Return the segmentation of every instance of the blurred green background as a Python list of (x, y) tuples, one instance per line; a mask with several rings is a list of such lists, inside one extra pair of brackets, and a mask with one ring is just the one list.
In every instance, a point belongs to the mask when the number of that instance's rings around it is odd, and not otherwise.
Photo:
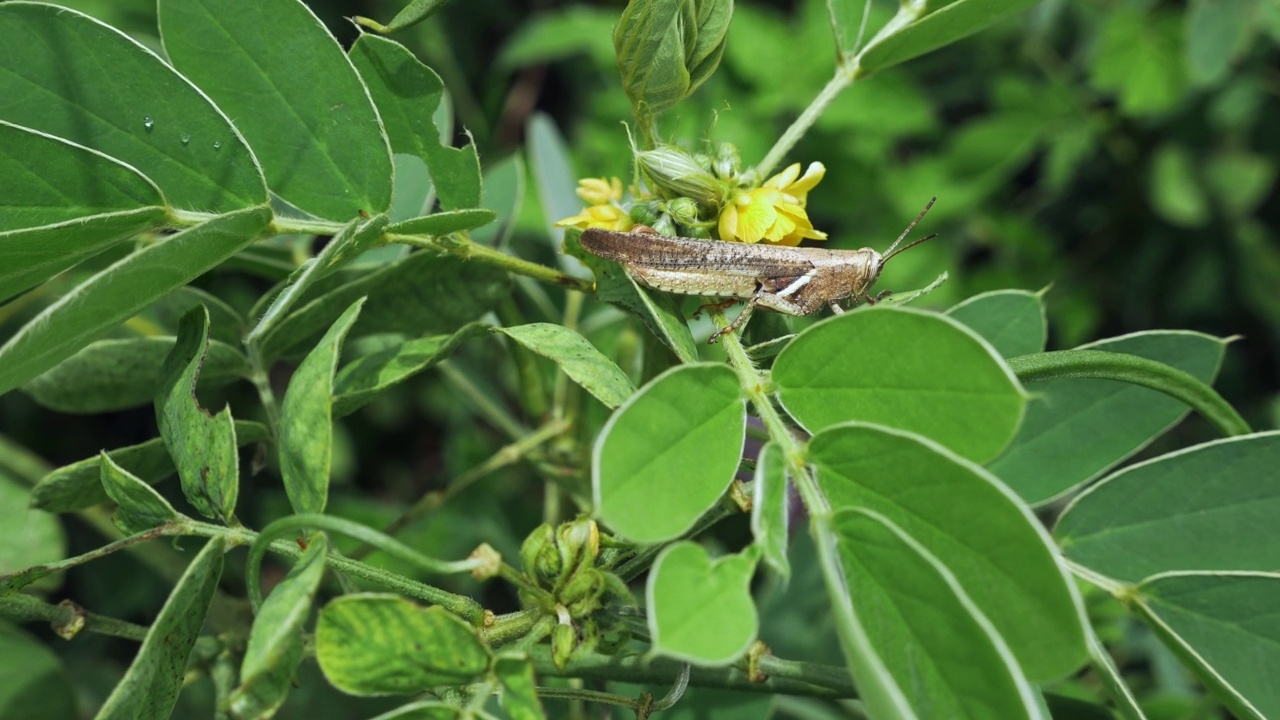
[[(1052, 350), (1147, 329), (1185, 329), (1242, 338), (1232, 346), (1217, 387), (1259, 430), (1280, 425), (1280, 221), (1276, 185), (1280, 147), (1280, 3), (1275, 0), (1203, 0), (1189, 3), (1134, 0), (1044, 1), (1027, 12), (947, 48), (859, 81), (837, 100), (786, 161), (825, 163), (826, 178), (810, 196), (809, 213), (832, 247), (884, 249), (932, 195), (940, 199), (919, 230), (942, 236), (895, 259), (878, 287), (905, 290), (922, 287), (946, 270), (951, 279), (921, 302), (940, 309), (982, 291), (1004, 288), (1047, 289)], [(458, 143), (473, 136), (486, 169), (518, 152), (534, 114), (548, 115), (567, 140), (578, 176), (631, 175), (625, 128), (630, 113), (614, 67), (611, 30), (625, 2), (453, 1), (435, 18), (396, 36), (445, 79), (457, 114)], [(714, 78), (664, 119), (665, 138), (701, 150), (704, 139), (733, 142), (747, 166), (757, 162), (830, 77), (836, 56), (824, 0), (738, 0), (724, 62)], [(335, 463), (335, 512), (379, 525), (441, 478), (456, 477), (510, 441), (494, 428), (478, 424), (463, 380), (431, 372), (341, 426)], [(510, 556), (537, 519), (540, 494), (528, 471), (513, 467), (453, 501), (454, 516), (472, 522), (422, 525), (404, 539), (446, 557), (458, 557), (485, 540)], [(79, 417), (44, 410), (18, 392), (0, 399), (3, 432), (55, 465), (156, 436), (152, 409)], [(127, 557), (113, 555), (60, 591), (96, 611), (146, 621), (167, 589)], [(770, 641), (776, 648), (838, 662), (833, 645), (818, 653), (800, 640), (820, 632), (802, 609), (816, 576), (796, 578), (788, 596), (768, 595), (762, 609), (789, 608)], [(64, 659), (84, 693), (107, 693), (123, 666), (106, 670), (97, 659), (132, 656), (128, 642), (84, 637)], [(158, 48), (153, 0), (78, 0), (63, 2), (125, 30), (150, 47)], [(532, 176), (510, 240), (514, 252), (553, 264), (546, 218)], [(347, 16), (362, 15), (386, 22), (403, 6), (401, 2), (314, 0), (307, 2), (345, 45), (357, 35)], [(1146, 636), (1128, 638), (1131, 648), (1147, 648), (1150, 686), (1177, 695), (1188, 680)], [(501, 393), (483, 348), (464, 348), (454, 365), (459, 376), (474, 375), (473, 391), (493, 397)], [(272, 481), (246, 490), (247, 523), (258, 525), (285, 512), (283, 496)], [(1211, 438), (1212, 432), (1193, 418), (1156, 444), (1151, 453)], [(234, 278), (200, 283), (244, 306), (266, 288)], [(99, 545), (101, 536), (68, 522), (73, 553)], [(875, 2), (870, 27), (884, 23), (896, 4)], [(337, 704), (309, 717), (368, 716), (372, 705), (351, 716)], [(244, 387), (230, 391), (233, 408), (253, 406)], [(208, 708), (208, 698), (186, 694), (181, 708)], [(0, 337), (12, 331), (17, 318), (0, 316)], [(493, 607), (510, 610), (515, 598), (486, 598)], [(301, 694), (324, 684), (306, 677)]]

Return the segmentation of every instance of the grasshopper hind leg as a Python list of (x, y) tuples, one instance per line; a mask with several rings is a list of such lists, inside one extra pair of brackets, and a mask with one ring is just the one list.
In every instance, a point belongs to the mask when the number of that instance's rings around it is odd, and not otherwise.
[[(708, 344), (715, 344), (724, 335), (732, 332), (739, 328), (748, 320), (755, 308), (760, 302), (761, 297), (766, 293), (763, 285), (757, 285), (757, 288), (750, 299), (748, 299), (744, 308), (740, 314), (731, 322), (723, 328), (718, 329), (708, 338)], [(732, 301), (737, 303), (737, 298)], [(708, 307), (714, 307), (714, 305), (706, 306)]]

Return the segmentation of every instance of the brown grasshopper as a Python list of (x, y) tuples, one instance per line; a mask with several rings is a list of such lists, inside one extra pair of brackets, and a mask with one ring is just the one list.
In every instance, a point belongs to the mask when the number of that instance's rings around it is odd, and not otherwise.
[(646, 226), (626, 233), (590, 227), (581, 234), (580, 244), (592, 254), (620, 263), (634, 280), (651, 288), (681, 294), (727, 297), (747, 300), (746, 306), (733, 322), (712, 334), (709, 343), (744, 324), (757, 305), (795, 316), (808, 315), (828, 306), (838, 314), (844, 311), (838, 302), (852, 296), (856, 302), (876, 303), (888, 290), (874, 297), (868, 294), (886, 263), (897, 254), (936, 236), (932, 234), (898, 249), (900, 244), (936, 202), (934, 197), (883, 255), (872, 249), (847, 250), (763, 245), (662, 236)]

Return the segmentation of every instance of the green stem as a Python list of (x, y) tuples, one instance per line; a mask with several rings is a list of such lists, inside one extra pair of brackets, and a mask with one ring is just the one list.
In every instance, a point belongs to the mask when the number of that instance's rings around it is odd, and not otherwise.
[(1248, 424), (1231, 405), (1209, 386), (1188, 373), (1160, 362), (1135, 355), (1094, 350), (1068, 350), (1020, 356), (1008, 361), (1012, 370), (1023, 383), (1066, 378), (1089, 378), (1113, 380), (1135, 384), (1161, 392), (1189, 405), (1226, 436), (1248, 435), (1252, 431)]
[(18, 593), (7, 597), (0, 597), (0, 616), (21, 622), (36, 621), (48, 622), (56, 628), (70, 628), (82, 617), (84, 625), (79, 630), (141, 642), (147, 636), (148, 627), (83, 610), (77, 606), (66, 604), (53, 605), (30, 595)]
[(280, 414), (280, 408), (270, 384), (268, 368), (264, 363), (257, 343), (248, 343), (246, 347), (248, 360), (250, 365), (250, 379), (257, 392), (267, 418), (269, 430), (272, 438), (277, 437)]
[(635, 698), (611, 693), (579, 688), (537, 686), (536, 691), (539, 698), (551, 698), (565, 700), (594, 702), (624, 707), (633, 711), (637, 709), (638, 704)]
[(857, 63), (838, 67), (834, 75), (809, 105), (783, 133), (761, 161), (755, 168), (759, 180), (763, 181), (799, 141), (836, 97), (854, 81)]
[[(574, 653), (563, 670), (556, 668), (551, 658), (551, 649), (545, 645), (529, 649), (535, 672), (542, 677), (570, 677), (642, 684), (673, 685), (687, 666), (679, 661), (640, 655), (612, 656), (593, 653)], [(762, 682), (753, 682), (742, 670), (732, 667), (707, 668), (693, 667), (689, 669), (689, 685), (774, 694), (787, 694), (829, 698), (852, 698), (858, 696), (846, 673), (843, 677), (826, 666), (789, 661), (780, 663), (777, 668), (799, 674), (822, 668), (823, 678), (836, 678), (836, 683), (828, 686), (814, 684), (801, 677), (772, 675)]]
[[(315, 528), (345, 534), (372, 545), (390, 556), (408, 563), (428, 573), (437, 574), (450, 574), (470, 571), (478, 564), (472, 560), (453, 562), (442, 561), (424, 556), (411, 548), (368, 527), (339, 517), (316, 514), (299, 514), (282, 518), (269, 524), (259, 533), (237, 528), (230, 528), (196, 523), (201, 529), (251, 544), (246, 564), (246, 579), (250, 601), (256, 614), (261, 605), (260, 564), (268, 549), (294, 557), (300, 556), (302, 552), (295, 542), (280, 541), (276, 538)], [(475, 600), (438, 589), (332, 553), (327, 564), (334, 569), (391, 587), (392, 583), (401, 587), (411, 584), (417, 586), (411, 595), (443, 607), (476, 625), (483, 620), (484, 610)]]
[(481, 630), (482, 639), (491, 647), (498, 647), (529, 634), (545, 616), (539, 610), (524, 610), (496, 617), (492, 623)]
[(411, 235), (388, 233), (385, 241), (444, 251), (462, 258), (471, 259), (546, 283), (589, 292), (594, 287), (591, 281), (567, 275), (557, 269), (529, 261), (510, 255), (491, 247), (453, 236), (448, 242), (442, 242), (440, 237), (426, 235)]
[[(543, 419), (547, 415), (549, 407), (543, 369), (536, 354), (523, 345), (506, 337), (508, 350), (516, 367), (517, 387), (519, 397), (527, 418), (536, 421)], [(495, 310), (499, 320), (504, 327), (514, 327), (526, 324), (526, 320), (512, 297), (508, 295), (499, 301)]]

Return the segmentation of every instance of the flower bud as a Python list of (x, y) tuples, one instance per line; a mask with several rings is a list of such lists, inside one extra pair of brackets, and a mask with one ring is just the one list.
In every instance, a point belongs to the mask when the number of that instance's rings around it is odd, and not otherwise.
[(591, 205), (604, 205), (621, 200), (623, 191), (620, 178), (615, 177), (610, 179), (600, 178), (583, 178), (578, 181), (578, 186), (575, 191), (579, 198)]
[(685, 197), (705, 206), (720, 206), (724, 196), (724, 187), (710, 171), (700, 165), (692, 155), (675, 146), (663, 145), (655, 149), (635, 152), (636, 162), (649, 183), (664, 197)]
[(696, 202), (689, 198), (683, 197), (679, 197), (667, 203), (667, 208), (668, 212), (674, 221), (682, 225), (688, 226), (699, 222), (699, 208)]
[(491, 545), (483, 543), (470, 554), (469, 558), (479, 561), (476, 567), (472, 569), (471, 576), (478, 581), (486, 580), (499, 575), (502, 560), (501, 556)]
[(565, 624), (557, 624), (551, 633), (552, 659), (557, 669), (563, 671), (568, 662), (577, 642), (576, 633), (571, 625)]
[(562, 566), (554, 532), (550, 525), (544, 523), (532, 531), (522, 544), (520, 554), (525, 573), (540, 584), (558, 577)]
[(662, 205), (661, 201), (646, 201), (642, 202), (638, 202), (631, 207), (629, 212), (631, 220), (635, 223), (651, 227), (656, 223), (661, 216), (661, 209)]
[(615, 29), (613, 38), (617, 62), (624, 88), (638, 117), (653, 117), (674, 105), (707, 80), (718, 66), (724, 52), (734, 0), (630, 0)]

